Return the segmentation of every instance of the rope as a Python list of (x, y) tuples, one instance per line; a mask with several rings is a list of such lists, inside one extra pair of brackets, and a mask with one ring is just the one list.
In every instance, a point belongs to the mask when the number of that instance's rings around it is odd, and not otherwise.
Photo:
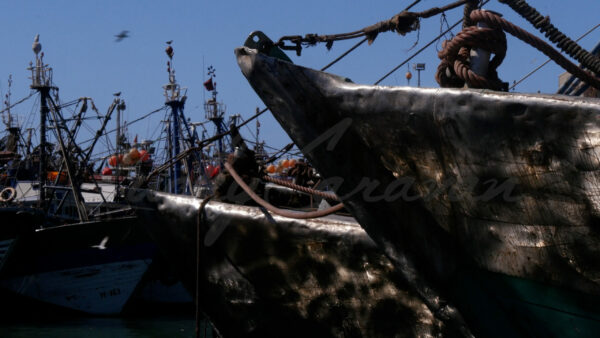
[[(445, 43), (444, 48), (438, 55), (442, 60), (435, 78), (442, 87), (460, 86), (460, 81), (464, 81), (472, 87), (498, 89), (499, 82), (495, 70), (503, 59), (506, 41), (499, 33), (499, 29), (508, 33), (531, 45), (549, 57), (570, 73), (596, 88), (600, 89), (600, 80), (574, 64), (545, 42), (492, 12), (480, 10), (474, 10), (470, 16), (473, 21), (486, 23), (490, 28), (467, 27), (453, 39)], [(467, 64), (468, 56), (468, 48), (476, 46), (497, 54), (490, 62), (490, 74), (487, 79), (472, 72)], [(452, 76), (446, 73), (448, 69)]]
[(291, 182), (285, 180), (279, 179), (265, 175), (262, 179), (266, 181), (287, 187), (291, 189), (318, 196), (328, 199), (334, 200), (336, 201), (340, 201), (339, 196), (338, 198), (336, 194), (321, 191), (310, 188), (295, 184)]
[(437, 41), (442, 37), (453, 29), (460, 24), (463, 20), (461, 19), (428, 43), (416, 52), (402, 62), (387, 73), (375, 82), (374, 85), (377, 85), (411, 60)]
[(269, 211), (274, 214), (289, 218), (300, 219), (308, 219), (322, 217), (334, 213), (343, 209), (345, 204), (340, 203), (332, 207), (322, 210), (307, 212), (296, 212), (288, 210), (280, 209), (276, 207), (259, 197), (243, 180), (238, 174), (230, 163), (226, 162), (223, 164), (235, 181), (255, 202)]
[(360, 41), (352, 47), (337, 58), (322, 68), (321, 67), (321, 71), (324, 71), (332, 66), (346, 56), (351, 52), (357, 48), (361, 45), (366, 41), (369, 39), (365, 37), (365, 38)]
[(294, 144), (295, 143), (291, 142), (275, 153), (270, 157), (263, 162), (263, 164), (267, 164), (275, 161), (288, 152), (293, 148)]
[(470, 15), (473, 10), (477, 8), (477, 4), (480, 0), (471, 0), (466, 3), (464, 7), (463, 18), (463, 25), (462, 27), (463, 29), (467, 27), (472, 26), (474, 25), (473, 21), (470, 19)]
[[(551, 61), (552, 61), (552, 59), (548, 59), (543, 63), (539, 66), (527, 74), (519, 80), (513, 83), (513, 85), (508, 89), (510, 90), (514, 88), (532, 75), (542, 68)], [(589, 30), (574, 41), (578, 42), (579, 41), (591, 33), (599, 27), (600, 27), (600, 24), (597, 24)]]
[(208, 203), (215, 195), (212, 195), (205, 198), (201, 203), (198, 210), (197, 232), (196, 245), (196, 273), (195, 306), (195, 329), (196, 337), (199, 338), (200, 336), (200, 328), (201, 314), (199, 302), (200, 280), (200, 263), (202, 256), (200, 255), (201, 241), (201, 227), (203, 223), (203, 218), (205, 207)]
[(27, 96), (13, 104), (1, 110), (0, 109), (0, 113), (4, 113), (4, 112), (9, 110), (10, 109), (11, 109), (17, 105), (25, 101), (31, 97), (36, 93), (34, 91)]
[[(210, 143), (226, 136), (230, 134), (231, 130), (215, 135), (212, 137), (200, 141), (198, 146), (189, 148), (176, 155), (176, 156), (167, 160), (166, 162), (149, 173), (143, 183), (144, 186), (149, 182), (152, 177), (161, 172), (167, 169), (175, 163), (183, 159), (191, 153), (200, 150)], [(263, 109), (236, 127), (238, 129), (245, 125), (262, 114), (268, 110), (268, 108)]]
[(590, 53), (584, 49), (575, 42), (558, 30), (555, 26), (551, 24), (549, 17), (544, 17), (534, 8), (528, 5), (526, 1), (522, 0), (499, 0), (499, 2), (506, 4), (529, 22), (542, 33), (544, 33), (547, 38), (554, 43), (564, 52), (578, 61), (586, 68), (590, 69), (597, 74), (600, 74), (600, 58)]
[[(122, 125), (121, 128), (125, 128), (156, 113), (165, 109), (166, 109), (166, 106), (163, 106), (146, 114), (141, 117), (140, 117)], [(98, 137), (107, 136), (107, 135), (116, 131), (116, 127), (115, 129), (110, 130), (98, 136)], [(95, 136), (94, 138), (90, 138), (83, 141), (80, 143), (86, 143), (95, 140)], [(94, 105), (92, 109), (96, 109)]]
[[(507, 45), (505, 33), (500, 29), (494, 28), (467, 26), (452, 39), (443, 43), (443, 49), (437, 54), (441, 61), (436, 73), (436, 80), (443, 87), (462, 87), (465, 82), (472, 88), (490, 88), (496, 90), (501, 90), (504, 85), (498, 78), (496, 69), (501, 63), (505, 57)], [(488, 68), (488, 75), (484, 76), (477, 74), (470, 69), (469, 63), (470, 55), (469, 53), (470, 49), (475, 47), (487, 50), (495, 54), (494, 58), (490, 61)], [(471, 19), (474, 20), (475, 16), (475, 11), (471, 11)]]
[[(335, 41), (366, 37), (369, 45), (373, 43), (379, 33), (390, 31), (394, 31), (399, 34), (404, 35), (419, 28), (419, 19), (433, 16), (458, 7), (472, 0), (460, 0), (443, 7), (434, 7), (422, 12), (409, 12), (405, 10), (393, 16), (391, 19), (379, 22), (375, 24), (356, 31), (345, 33), (327, 35), (307, 34), (303, 37), (299, 35), (287, 36), (281, 37), (275, 45), (284, 50), (295, 50), (297, 55), (300, 56), (303, 45), (314, 45), (317, 43), (326, 43), (326, 47), (330, 49)], [(288, 41), (295, 45), (285, 45), (285, 41)], [(409, 8), (419, 2), (415, 2), (408, 7)]]
[[(321, 67), (321, 71), (324, 71), (332, 66), (357, 48), (369, 39), (366, 37), (360, 41), (357, 43), (352, 47), (342, 54), (337, 58), (322, 68)], [(405, 8), (404, 11), (408, 11), (422, 0), (415, 0), (415, 1)]]

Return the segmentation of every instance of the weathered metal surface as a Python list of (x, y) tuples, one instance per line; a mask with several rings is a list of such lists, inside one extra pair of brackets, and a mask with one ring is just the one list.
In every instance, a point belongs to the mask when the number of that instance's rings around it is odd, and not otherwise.
[[(400, 267), (409, 262), (416, 268), (414, 283), (426, 282), (433, 290), (425, 288), (420, 292), (431, 309), (437, 308), (436, 291), (452, 299), (475, 328), (477, 315), (469, 312), (469, 303), (448, 282), (469, 278), (473, 268), (496, 272), (578, 292), (592, 297), (580, 305), (579, 314), (599, 319), (599, 304), (594, 301), (600, 294), (600, 261), (599, 204), (600, 101), (592, 99), (494, 92), (482, 90), (431, 89), (358, 85), (345, 78), (301, 67), (265, 56), (247, 48), (238, 48), (236, 52), (242, 72), (290, 136), (324, 177), (337, 178), (337, 194), (369, 234)], [(541, 333), (505, 310), (506, 323), (494, 318), (496, 327), (505, 326), (523, 334)], [(510, 289), (511, 285), (498, 283), (487, 291), (494, 295), (498, 288)], [(502, 308), (491, 299), (488, 310)], [(330, 139), (335, 139), (334, 149), (327, 149)], [(481, 327), (479, 333), (494, 334)], [(315, 148), (314, 140), (322, 141)]]
[[(198, 223), (198, 210), (203, 200), (151, 191), (140, 190), (129, 194), (128, 199), (137, 206), (137, 213), (163, 252), (172, 262), (185, 286), (194, 294), (197, 286), (200, 307), (225, 337), (251, 336), (262, 337), (303, 337), (310, 336), (329, 337), (367, 336), (372, 337), (457, 335), (459, 329), (446, 324), (442, 315), (431, 312), (389, 260), (353, 219), (339, 216), (308, 220), (297, 220), (271, 215), (260, 208), (211, 201), (206, 204), (202, 221)], [(197, 230), (198, 226), (200, 230), (199, 242), (200, 254), (196, 263)], [(199, 268), (199, 278), (196, 282), (197, 264)]]

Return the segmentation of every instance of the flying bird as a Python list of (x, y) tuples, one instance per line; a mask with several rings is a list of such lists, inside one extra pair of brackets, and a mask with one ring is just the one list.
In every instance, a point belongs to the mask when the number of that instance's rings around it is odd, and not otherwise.
[(170, 41), (166, 41), (166, 44), (170, 45), (173, 41), (174, 40), (168, 40)]
[(92, 248), (96, 248), (101, 250), (105, 250), (107, 248), (106, 245), (109, 239), (108, 235), (107, 237), (106, 235), (101, 241), (99, 244), (91, 246)]
[(118, 39), (115, 40), (115, 42), (119, 42), (125, 38), (127, 38), (130, 36), (128, 35), (129, 31), (127, 30), (123, 30), (122, 32), (114, 36)]
[(36, 55), (40, 52), (42, 47), (41, 43), (39, 43), (39, 34), (36, 34), (32, 47), (33, 50)]

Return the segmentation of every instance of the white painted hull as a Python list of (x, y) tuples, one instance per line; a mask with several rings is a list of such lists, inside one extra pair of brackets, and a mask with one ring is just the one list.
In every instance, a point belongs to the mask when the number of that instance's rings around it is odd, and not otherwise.
[(150, 265), (151, 259), (134, 260), (80, 267), (19, 276), (0, 281), (0, 285), (18, 294), (41, 301), (92, 314), (100, 314), (107, 315), (120, 313)]

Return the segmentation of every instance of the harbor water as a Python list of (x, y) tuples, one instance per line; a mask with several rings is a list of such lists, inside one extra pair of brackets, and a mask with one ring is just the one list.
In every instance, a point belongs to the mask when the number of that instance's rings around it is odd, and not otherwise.
[[(139, 305), (134, 308), (127, 308), (124, 314), (119, 316), (90, 316), (49, 306), (35, 302), (19, 299), (3, 293), (0, 296), (2, 300), (2, 308), (0, 316), (0, 337), (6, 338), (55, 337), (67, 338), (84, 337), (88, 338), (105, 337), (115, 338), (128, 337), (195, 337), (195, 313), (193, 305), (182, 306), (160, 305)], [(200, 337), (213, 337), (211, 326), (205, 321), (200, 321)]]

